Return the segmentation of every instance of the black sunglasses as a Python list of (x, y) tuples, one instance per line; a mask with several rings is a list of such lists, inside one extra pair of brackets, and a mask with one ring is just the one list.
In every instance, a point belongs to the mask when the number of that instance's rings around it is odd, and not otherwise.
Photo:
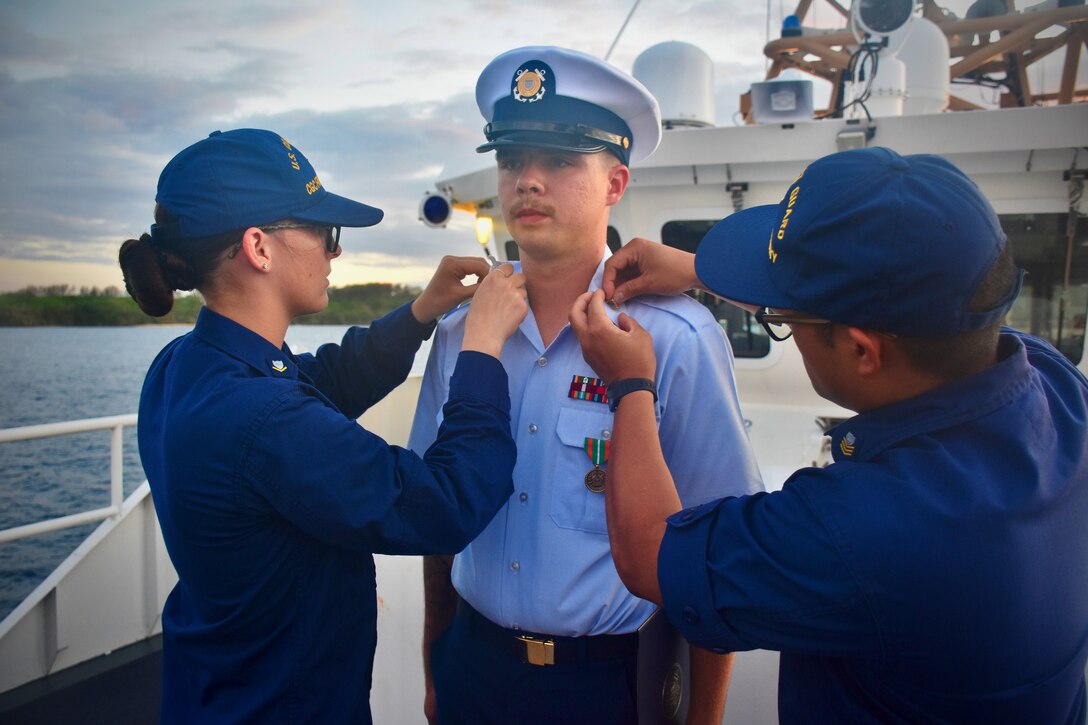
[(302, 223), (284, 223), (259, 227), (264, 231), (268, 232), (273, 231), (291, 229), (321, 229), (325, 230), (325, 237), (324, 241), (326, 250), (330, 254), (336, 254), (340, 247), (339, 241), (341, 230), (341, 226), (326, 226)]
[(778, 341), (788, 340), (792, 336), (793, 331), (790, 325), (795, 324), (832, 324), (831, 321), (803, 313), (777, 313), (768, 308), (762, 308), (754, 314), (755, 318), (763, 327), (771, 339)]

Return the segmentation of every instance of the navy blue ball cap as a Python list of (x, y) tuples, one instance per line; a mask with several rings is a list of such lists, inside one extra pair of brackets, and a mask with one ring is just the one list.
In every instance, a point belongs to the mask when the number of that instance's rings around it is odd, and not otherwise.
[(990, 310), (969, 312), (969, 303), (1007, 241), (995, 212), (975, 183), (942, 157), (930, 155), (901, 156), (890, 149), (875, 147), (840, 152), (814, 161), (790, 187), (779, 204), (750, 208), (726, 217), (707, 233), (696, 252), (696, 272), (707, 289), (738, 303), (803, 312), (851, 326), (909, 336), (942, 337), (985, 327), (1003, 318), (1020, 292), (1022, 273), (1004, 298)]
[(180, 152), (169, 162), (160, 175), (156, 200), (177, 219), (176, 223), (152, 226), (151, 233), (156, 241), (203, 238), (288, 219), (328, 226), (362, 227), (377, 224), (383, 217), (383, 210), (328, 192), (305, 156), (284, 138), (271, 131), (255, 129), (237, 129), (224, 132), (217, 131)]
[(626, 73), (593, 56), (572, 50), (550, 46), (529, 46), (505, 52), (490, 62), (477, 80), (476, 102), (487, 123), (484, 130), (487, 142), (476, 149), (480, 152), (506, 147), (536, 147), (583, 153), (611, 150), (625, 165), (647, 158), (656, 148), (662, 136), (660, 111), (656, 99), (643, 85)]

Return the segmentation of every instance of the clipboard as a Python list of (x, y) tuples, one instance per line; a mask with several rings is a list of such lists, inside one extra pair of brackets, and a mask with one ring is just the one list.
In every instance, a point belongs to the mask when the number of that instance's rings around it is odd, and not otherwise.
[(690, 655), (689, 644), (671, 624), (663, 611), (659, 609), (638, 628), (638, 640), (636, 692), (638, 719), (639, 725), (668, 725), (684, 723), (690, 703)]

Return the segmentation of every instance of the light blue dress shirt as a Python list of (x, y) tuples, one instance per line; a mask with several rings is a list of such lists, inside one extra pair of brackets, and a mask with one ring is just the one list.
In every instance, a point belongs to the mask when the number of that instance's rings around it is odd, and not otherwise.
[[(460, 596), (485, 616), (502, 627), (563, 636), (617, 634), (635, 631), (656, 606), (631, 594), (618, 577), (609, 549), (603, 493), (592, 493), (584, 481), (593, 464), (584, 448), (585, 438), (610, 439), (613, 419), (607, 403), (569, 397), (574, 376), (596, 377), (568, 324), (546, 348), (531, 311), (503, 348), (501, 361), (509, 376), (512, 430), (517, 448), (513, 495), (478, 538), (456, 557), (451, 578)], [(662, 448), (684, 507), (763, 489), (736, 396), (732, 354), (720, 326), (705, 308), (687, 296), (647, 296), (632, 300), (620, 307), (652, 333), (657, 361), (657, 415)], [(422, 452), (434, 441), (464, 330), (466, 305), (446, 316), (439, 325), (428, 362), (409, 443), (413, 451)], [(600, 288), (603, 259), (588, 289)], [(609, 308), (608, 314), (614, 321), (620, 312)]]

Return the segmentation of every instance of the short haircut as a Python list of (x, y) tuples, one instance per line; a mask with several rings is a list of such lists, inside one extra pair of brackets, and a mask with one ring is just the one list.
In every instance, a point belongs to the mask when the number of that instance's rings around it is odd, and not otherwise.
[[(949, 337), (898, 337), (898, 344), (908, 361), (917, 368), (948, 381), (964, 377), (977, 368), (979, 360), (992, 356), (996, 352), (1000, 330), (1004, 323), (1002, 318), (986, 327), (976, 330), (961, 332)], [(967, 312), (983, 312), (994, 308), (1007, 296), (1017, 280), (1017, 269), (1013, 257), (1011, 242), (1007, 242), (968, 303)]]

